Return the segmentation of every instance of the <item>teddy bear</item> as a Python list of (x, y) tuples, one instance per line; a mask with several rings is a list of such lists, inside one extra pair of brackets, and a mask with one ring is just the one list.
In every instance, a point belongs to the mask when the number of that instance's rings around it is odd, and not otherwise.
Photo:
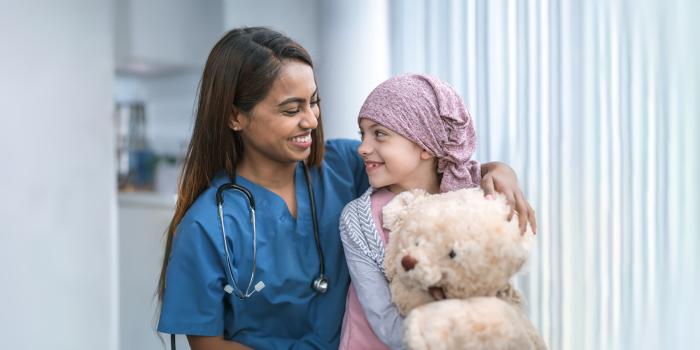
[(531, 231), (521, 234), (517, 220), (506, 220), (510, 210), (503, 196), (485, 198), (481, 189), (463, 189), (455, 191), (431, 195), (419, 190), (402, 192), (383, 208), (383, 224), (390, 232), (384, 263), (386, 276), (390, 283), (392, 300), (404, 318), (404, 341), (409, 349), (468, 349), (509, 350), (546, 349), (546, 345), (524, 310), (522, 298), (510, 283), (510, 279), (526, 262), (532, 245), (533, 235)]

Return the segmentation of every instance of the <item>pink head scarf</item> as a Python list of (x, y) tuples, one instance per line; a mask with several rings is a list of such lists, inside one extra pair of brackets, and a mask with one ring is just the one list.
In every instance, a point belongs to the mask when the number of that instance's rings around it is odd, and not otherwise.
[(358, 119), (365, 118), (382, 125), (417, 144), (437, 157), (438, 161), (438, 172), (442, 174), (440, 189), (443, 192), (480, 185), (480, 163), (470, 159), (476, 149), (476, 134), (472, 119), (462, 100), (453, 87), (434, 77), (413, 74), (393, 77), (377, 86), (366, 99), (360, 111)]

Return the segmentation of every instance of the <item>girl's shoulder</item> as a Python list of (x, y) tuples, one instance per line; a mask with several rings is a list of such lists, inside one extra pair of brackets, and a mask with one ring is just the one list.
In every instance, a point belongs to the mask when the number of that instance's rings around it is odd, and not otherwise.
[(350, 219), (350, 218), (354, 219), (360, 216), (371, 214), (371, 205), (370, 198), (373, 191), (373, 188), (368, 188), (362, 195), (347, 203), (343, 209), (341, 214), (341, 218), (344, 217)]

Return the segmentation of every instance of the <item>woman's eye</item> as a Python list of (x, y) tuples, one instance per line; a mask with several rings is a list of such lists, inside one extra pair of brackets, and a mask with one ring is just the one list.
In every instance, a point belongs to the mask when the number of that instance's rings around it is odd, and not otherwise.
[(310, 104), (313, 108), (314, 107), (320, 104), (320, 98), (318, 98), (316, 99), (311, 101)]
[(301, 111), (298, 109), (294, 109), (296, 110), (289, 110), (282, 112), (285, 114), (291, 116), (295, 115)]
[(454, 250), (451, 250), (448, 255), (451, 259), (454, 259), (456, 256), (456, 254)]

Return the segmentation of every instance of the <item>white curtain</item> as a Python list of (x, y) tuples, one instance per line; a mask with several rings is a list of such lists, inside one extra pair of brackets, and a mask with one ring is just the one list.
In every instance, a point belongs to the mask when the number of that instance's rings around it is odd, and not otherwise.
[(464, 0), (411, 1), (393, 0), (390, 5), (392, 73), (423, 72), (436, 75), (452, 83), (461, 93), (475, 118), (479, 140), (476, 160), (502, 160), (514, 167), (539, 219), (537, 246), (527, 273), (517, 282), (528, 298), (530, 315), (552, 349), (700, 349), (700, 308), (694, 294), (700, 293), (700, 238), (694, 220), (699, 214), (699, 156), (700, 76), (698, 46), (700, 12), (697, 0), (602, 0)]

